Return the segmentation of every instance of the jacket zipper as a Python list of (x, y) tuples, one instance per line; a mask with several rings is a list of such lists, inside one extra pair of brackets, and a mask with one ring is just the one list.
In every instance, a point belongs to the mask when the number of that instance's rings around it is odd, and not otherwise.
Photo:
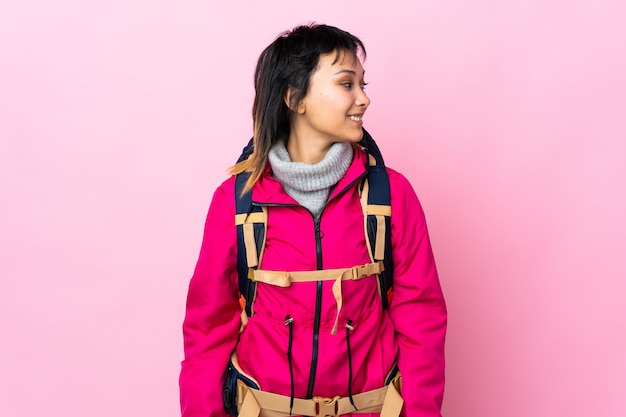
[[(321, 317), (323, 281), (318, 281), (316, 284), (316, 304), (314, 322), (314, 328), (312, 346), (312, 357), (309, 382), (307, 392), (307, 399), (311, 399), (313, 395), (313, 391), (316, 377), (316, 372), (319, 353), (319, 336)], [(320, 224), (322, 215), (320, 214), (319, 218), (314, 218), (315, 235), (316, 243), (316, 250), (317, 270), (323, 270), (321, 236), (321, 231)], [(333, 199), (338, 197), (355, 184), (359, 182), (367, 175), (367, 171), (366, 171), (336, 194)]]
[[(321, 318), (322, 298), (323, 282), (319, 280), (316, 284), (316, 303), (314, 323), (314, 328), (312, 346), (312, 357), (309, 382), (307, 392), (307, 399), (313, 398), (312, 397), (316, 376), (316, 371), (318, 359), (319, 343), (319, 334)], [(320, 222), (321, 224), (321, 214), (319, 218), (314, 218), (315, 235), (316, 243), (316, 249), (317, 269), (322, 270), (322, 258), (321, 235)]]
[[(323, 286), (323, 282), (319, 280), (316, 284), (316, 304), (314, 322), (314, 328), (312, 344), (312, 358), (310, 371), (310, 375), (306, 399), (312, 399), (319, 353), (319, 336), (321, 317)], [(318, 270), (323, 269), (322, 255), (321, 234), (321, 213), (318, 219), (313, 216), (314, 223), (316, 246), (316, 266)], [(338, 197), (355, 184), (361, 181), (367, 174), (367, 167), (366, 171), (347, 185), (338, 193), (333, 198), (333, 199)], [(293, 206), (293, 204), (278, 204), (253, 202), (252, 204), (270, 206)]]

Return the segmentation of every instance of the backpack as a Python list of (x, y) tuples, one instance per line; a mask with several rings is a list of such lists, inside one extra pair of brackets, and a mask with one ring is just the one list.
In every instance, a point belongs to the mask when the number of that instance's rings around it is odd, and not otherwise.
[[(366, 219), (365, 225), (366, 241), (372, 262), (382, 262), (383, 266), (378, 274), (378, 284), (383, 309), (387, 309), (392, 296), (393, 270), (391, 239), (391, 208), (389, 179), (380, 150), (368, 132), (363, 128), (363, 137), (359, 144), (367, 153), (369, 162), (366, 175), (360, 186), (361, 202)], [(235, 184), (237, 243), (238, 277), (241, 305), (248, 317), (253, 316), (253, 305), (256, 292), (256, 282), (251, 279), (254, 271), (259, 267), (263, 252), (267, 222), (267, 207), (253, 204), (251, 189), (242, 195), (245, 184), (249, 177), (250, 172), (243, 172), (236, 176)], [(254, 149), (253, 138), (244, 148), (237, 162), (241, 162), (248, 158)]]

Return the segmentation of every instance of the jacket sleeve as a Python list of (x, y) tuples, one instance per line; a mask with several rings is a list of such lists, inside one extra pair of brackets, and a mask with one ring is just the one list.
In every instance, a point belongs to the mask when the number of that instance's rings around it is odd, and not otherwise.
[(394, 268), (394, 279), (393, 296), (390, 306), (390, 314), (393, 321), (399, 347), (398, 364), (402, 377), (402, 395), (405, 401), (402, 416), (407, 417), (440, 417), (444, 386), (444, 348), (447, 320), (446, 307), (438, 277), (423, 210), (411, 185), (402, 175), (390, 170), (390, 176), (392, 199), (392, 237)]
[(241, 310), (238, 299), (236, 248), (236, 231), (234, 219), (234, 192), (227, 192), (223, 184), (214, 194), (206, 221), (202, 245), (196, 267), (190, 282), (187, 299), (185, 319), (183, 325), (184, 351), (185, 355), (180, 374), (180, 396), (182, 417), (223, 417), (227, 415), (223, 405), (222, 390), (229, 358), (237, 342), (239, 331)]

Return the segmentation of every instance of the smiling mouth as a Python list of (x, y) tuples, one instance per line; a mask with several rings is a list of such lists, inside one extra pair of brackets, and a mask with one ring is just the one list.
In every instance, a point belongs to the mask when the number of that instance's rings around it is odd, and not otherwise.
[(353, 121), (358, 122), (362, 121), (362, 115), (349, 115), (348, 118)]

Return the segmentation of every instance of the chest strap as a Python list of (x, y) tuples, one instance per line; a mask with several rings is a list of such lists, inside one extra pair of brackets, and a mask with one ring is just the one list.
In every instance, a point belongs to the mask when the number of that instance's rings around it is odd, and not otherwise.
[(404, 401), (400, 394), (400, 373), (392, 382), (384, 387), (358, 394), (353, 395), (354, 407), (351, 403), (349, 398), (337, 396), (332, 398), (316, 397), (309, 399), (293, 398), (293, 407), (291, 407), (291, 397), (266, 392), (248, 387), (241, 380), (237, 380), (237, 399), (239, 410), (239, 417), (259, 417), (260, 415), (276, 417), (289, 416), (291, 411), (291, 415), (299, 415), (311, 417), (317, 417), (338, 416), (346, 414), (363, 413), (380, 413), (380, 417), (396, 417), (400, 415)]
[(342, 281), (349, 280), (359, 280), (363, 278), (380, 274), (384, 269), (384, 265), (383, 261), (378, 261), (372, 263), (346, 268), (305, 271), (298, 271), (292, 272), (264, 270), (250, 268), (248, 272), (248, 278), (254, 282), (261, 282), (267, 284), (285, 288), (290, 287), (292, 282), (301, 282), (334, 281), (332, 291), (337, 304), (337, 312), (333, 328), (330, 334), (335, 334), (337, 331), (339, 315), (342, 307)]

